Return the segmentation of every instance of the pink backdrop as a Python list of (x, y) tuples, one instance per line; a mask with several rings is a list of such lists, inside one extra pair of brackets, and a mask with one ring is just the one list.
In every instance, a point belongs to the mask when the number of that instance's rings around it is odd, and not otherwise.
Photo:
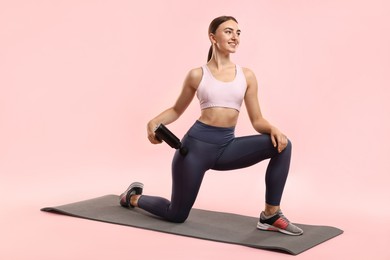
[[(85, 0), (71, 1), (18, 0), (0, 2), (0, 110), (1, 242), (0, 259), (111, 259), (130, 256), (148, 258), (164, 256), (174, 259), (197, 259), (205, 257), (282, 259), (290, 256), (255, 249), (175, 236), (43, 213), (38, 210), (43, 207), (63, 204), (107, 194), (119, 194), (133, 180), (144, 181), (147, 194), (170, 196), (170, 162), (173, 150), (166, 145), (152, 146), (146, 138), (146, 122), (160, 112), (174, 103), (188, 69), (205, 64), (208, 49), (207, 26), (214, 17), (225, 14), (237, 17), (243, 33), (238, 53), (232, 56), (234, 61), (256, 72), (260, 87), (259, 95), (263, 114), (289, 136), (294, 146), (292, 166), (283, 201), (283, 210), (293, 222), (336, 226), (345, 230), (344, 234), (300, 255), (297, 259), (389, 259), (389, 191), (388, 186), (390, 169), (388, 161), (389, 134), (390, 38), (390, 3), (384, 0), (360, 1), (344, 0), (248, 1), (97, 1)], [(265, 162), (250, 168), (229, 172), (208, 172), (195, 207), (257, 216), (263, 206)], [(169, 127), (181, 137), (200, 113), (195, 99), (186, 113)], [(244, 108), (237, 127), (237, 135), (254, 134)], [(244, 183), (247, 190), (242, 194), (231, 194), (236, 183)]]

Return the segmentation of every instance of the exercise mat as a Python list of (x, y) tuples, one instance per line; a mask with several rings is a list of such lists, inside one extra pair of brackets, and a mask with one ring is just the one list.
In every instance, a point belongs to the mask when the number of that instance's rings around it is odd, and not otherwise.
[(301, 224), (297, 224), (304, 230), (304, 234), (300, 236), (291, 236), (282, 234), (278, 232), (262, 231), (255, 228), (259, 218), (229, 213), (218, 212), (192, 208), (189, 218), (185, 222), (180, 224), (168, 222), (136, 208), (127, 209), (119, 205), (119, 197), (116, 195), (107, 195), (100, 197), (60, 206), (54, 207), (47, 207), (40, 209), (43, 211), (56, 213), (93, 220), (134, 227), (163, 232), (173, 234), (220, 242), (236, 244), (250, 247), (288, 253), (296, 255), (317, 245), (343, 233), (343, 231), (337, 228), (328, 226), (320, 226)]

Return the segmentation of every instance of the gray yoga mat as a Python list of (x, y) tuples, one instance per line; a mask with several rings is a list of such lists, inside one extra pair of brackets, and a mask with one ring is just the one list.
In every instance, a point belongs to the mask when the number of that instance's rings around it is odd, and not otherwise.
[(100, 197), (60, 206), (54, 207), (47, 207), (40, 209), (43, 211), (63, 214), (76, 217), (151, 230), (197, 238), (227, 243), (237, 244), (250, 247), (285, 252), (296, 255), (330, 239), (343, 233), (343, 231), (337, 228), (328, 226), (320, 226), (301, 224), (297, 224), (304, 230), (304, 234), (300, 236), (291, 236), (282, 234), (277, 232), (261, 231), (255, 228), (259, 218), (228, 213), (210, 211), (199, 209), (192, 209), (189, 217), (184, 223), (178, 224), (168, 222), (145, 212), (137, 208), (131, 209), (124, 208), (119, 205), (119, 197), (116, 195), (107, 195)]

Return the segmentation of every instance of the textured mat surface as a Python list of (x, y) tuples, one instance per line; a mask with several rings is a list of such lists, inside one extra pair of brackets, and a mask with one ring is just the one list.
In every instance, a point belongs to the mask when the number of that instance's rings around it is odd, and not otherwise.
[(255, 248), (272, 250), (284, 252), (296, 255), (330, 239), (343, 233), (343, 231), (335, 227), (298, 224), (304, 231), (304, 234), (300, 236), (290, 236), (275, 232), (261, 231), (256, 229), (258, 218), (234, 214), (197, 209), (192, 209), (189, 217), (184, 223), (180, 224), (171, 223), (151, 215), (139, 209), (127, 209), (122, 207), (118, 204), (119, 199), (117, 195), (108, 195), (100, 197), (60, 206), (41, 208), (42, 211), (57, 213), (93, 220), (151, 230), (220, 242), (236, 244)]

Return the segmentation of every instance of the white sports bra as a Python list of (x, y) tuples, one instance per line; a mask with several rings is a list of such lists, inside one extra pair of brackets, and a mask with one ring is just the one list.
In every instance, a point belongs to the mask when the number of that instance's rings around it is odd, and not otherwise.
[(203, 73), (202, 78), (198, 87), (197, 92), (197, 96), (199, 100), (201, 109), (212, 107), (223, 107), (236, 109), (239, 112), (245, 95), (247, 84), (245, 76), (242, 69), (239, 65), (236, 65), (236, 74), (234, 80), (230, 82), (224, 82), (217, 79), (213, 76), (206, 64), (202, 66)]

